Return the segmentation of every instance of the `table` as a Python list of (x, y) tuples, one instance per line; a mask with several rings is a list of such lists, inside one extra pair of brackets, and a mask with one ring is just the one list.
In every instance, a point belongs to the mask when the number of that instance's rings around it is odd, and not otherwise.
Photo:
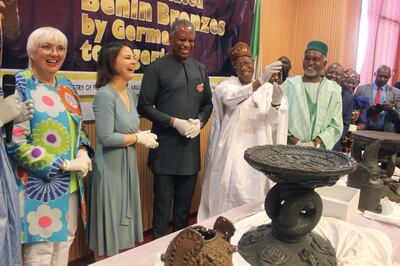
[[(162, 253), (164, 253), (169, 243), (179, 232), (175, 232), (173, 233), (146, 244), (93, 264), (91, 264), (97, 266), (122, 265), (148, 266), (154, 264)], [(363, 227), (373, 228), (386, 233), (392, 242), (393, 261), (400, 263), (400, 230), (398, 227), (378, 222), (365, 218), (359, 213), (352, 221), (352, 223)], [(260, 212), (264, 199), (261, 199), (231, 210), (221, 215), (235, 223), (236, 223), (256, 213)], [(216, 217), (212, 217), (199, 224), (207, 228), (212, 228)]]

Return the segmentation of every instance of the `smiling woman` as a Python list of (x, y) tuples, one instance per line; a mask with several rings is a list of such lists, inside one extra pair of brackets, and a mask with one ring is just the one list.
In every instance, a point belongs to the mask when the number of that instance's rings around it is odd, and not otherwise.
[(94, 250), (97, 260), (102, 256), (111, 256), (117, 254), (120, 250), (133, 247), (136, 241), (143, 242), (143, 234), (138, 173), (137, 169), (136, 152), (137, 143), (153, 150), (158, 146), (156, 135), (149, 132), (139, 130), (139, 118), (136, 108), (134, 91), (127, 88), (128, 81), (132, 79), (136, 62), (132, 47), (126, 42), (114, 42), (104, 45), (100, 51), (96, 85), (98, 89), (93, 103), (98, 141), (94, 163), (94, 171), (90, 179), (89, 190), (89, 224), (87, 237), (90, 249)]
[(78, 95), (70, 81), (62, 76), (56, 75), (65, 60), (67, 44), (67, 38), (60, 30), (50, 27), (34, 30), (28, 38), (27, 47), (30, 69), (16, 73), (16, 84), (21, 100), (34, 100), (34, 114), (32, 120), (14, 125), (12, 142), (7, 149), (15, 165), (14, 169), (21, 169), (16, 172), (18, 189), (20, 194), (21, 218), (22, 223), (23, 265), (35, 265), (39, 264), (48, 265), (67, 265), (69, 248), (73, 241), (77, 226), (79, 205), (81, 205), (83, 222), (86, 223), (85, 203), (82, 184), (82, 179), (91, 169), (91, 160), (88, 153), (92, 153), (92, 148), (85, 134), (81, 129), (82, 121), (80, 105)]

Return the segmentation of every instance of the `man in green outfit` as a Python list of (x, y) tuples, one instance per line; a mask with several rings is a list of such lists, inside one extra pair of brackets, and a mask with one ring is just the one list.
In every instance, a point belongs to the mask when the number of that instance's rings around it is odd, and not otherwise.
[(283, 90), (288, 98), (289, 113), (288, 136), (288, 144), (316, 147), (328, 149), (332, 149), (335, 143), (340, 139), (343, 129), (341, 87), (334, 81), (329, 80), (320, 76), (327, 63), (327, 56), (328, 48), (326, 44), (320, 41), (310, 41), (307, 46), (304, 56), (303, 63), (304, 75), (287, 78), (282, 85)]

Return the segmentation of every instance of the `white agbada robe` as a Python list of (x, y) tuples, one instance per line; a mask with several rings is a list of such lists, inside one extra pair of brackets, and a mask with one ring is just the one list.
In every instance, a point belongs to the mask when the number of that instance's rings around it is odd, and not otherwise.
[(266, 83), (253, 93), (251, 83), (243, 86), (237, 77), (232, 76), (218, 84), (213, 92), (213, 99), (214, 109), (207, 150), (205, 174), (203, 181), (201, 200), (197, 220), (201, 221), (265, 196), (269, 188), (269, 182), (265, 175), (251, 167), (244, 159), (244, 151), (248, 148), (258, 145), (273, 144), (287, 144), (287, 96), (282, 97), (281, 105), (278, 111), (270, 105), (273, 88), (270, 83)]

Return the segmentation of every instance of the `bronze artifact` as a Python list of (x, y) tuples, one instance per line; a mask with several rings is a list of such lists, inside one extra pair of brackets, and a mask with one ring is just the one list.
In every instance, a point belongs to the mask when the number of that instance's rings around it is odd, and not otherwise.
[[(363, 161), (364, 165), (366, 162), (370, 168), (373, 164), (375, 169), (381, 170), (376, 172), (383, 184), (383, 190), (380, 197), (387, 197), (392, 201), (400, 203), (400, 183), (391, 179), (395, 169), (397, 153), (400, 152), (400, 137), (398, 133), (363, 130), (352, 132), (353, 140), (351, 155), (358, 161)], [(364, 160), (365, 152), (362, 154), (363, 150), (367, 151), (368, 147), (373, 144), (376, 140), (382, 141), (380, 147), (375, 150), (376, 156), (368, 156), (368, 160)], [(379, 212), (379, 210), (374, 209), (372, 205), (372, 209), (367, 207), (368, 210)], [(351, 181), (355, 181), (353, 177)]]
[[(352, 173), (348, 176), (347, 186), (356, 188), (360, 189), (360, 196), (358, 209), (361, 211), (367, 210), (379, 213), (383, 210), (380, 204), (380, 199), (381, 199), (384, 187), (382, 180), (380, 178), (380, 168), (377, 162), (378, 154), (380, 148), (382, 144), (382, 140), (377, 140), (372, 143), (368, 145), (363, 154), (361, 161), (359, 161), (356, 171)], [(355, 150), (356, 144), (355, 146), (353, 142), (353, 155)], [(361, 156), (361, 151), (359, 155)]]
[(221, 216), (216, 219), (213, 229), (207, 229), (201, 226), (188, 227), (180, 232), (170, 243), (165, 253), (161, 255), (161, 259), (166, 266), (232, 266), (232, 255), (236, 250), (236, 246), (230, 244), (229, 241), (233, 235), (235, 230), (234, 225), (224, 217)]
[(277, 183), (268, 193), (265, 200), (265, 209), (267, 214), (272, 220), (271, 224), (262, 225), (245, 233), (238, 243), (238, 251), (245, 260), (252, 265), (337, 265), (335, 251), (329, 241), (311, 232), (318, 223), (322, 214), (322, 201), (319, 195), (313, 190), (317, 187), (336, 184), (339, 177), (356, 170), (356, 161), (348, 155), (342, 153), (315, 148), (289, 145), (266, 145), (253, 147), (246, 150), (244, 156), (246, 161), (254, 168), (266, 174), (267, 177)]

